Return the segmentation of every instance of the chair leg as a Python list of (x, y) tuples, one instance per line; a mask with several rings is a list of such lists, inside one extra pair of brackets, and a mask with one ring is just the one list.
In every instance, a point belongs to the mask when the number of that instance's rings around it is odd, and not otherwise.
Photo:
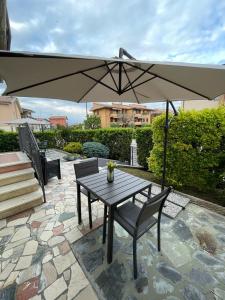
[(135, 203), (135, 194), (132, 199), (132, 202)]
[(161, 249), (161, 245), (160, 232), (160, 221), (158, 221), (157, 226), (157, 231), (158, 245), (158, 250), (160, 253)]
[(134, 279), (137, 279), (137, 241), (134, 237), (133, 239), (133, 271)]
[(104, 205), (104, 211), (103, 226), (103, 238), (102, 242), (104, 245), (106, 238), (106, 231), (107, 217), (107, 207), (108, 206)]
[(89, 226), (91, 230), (92, 228), (92, 214), (91, 203), (90, 194), (88, 191), (88, 205), (89, 219)]

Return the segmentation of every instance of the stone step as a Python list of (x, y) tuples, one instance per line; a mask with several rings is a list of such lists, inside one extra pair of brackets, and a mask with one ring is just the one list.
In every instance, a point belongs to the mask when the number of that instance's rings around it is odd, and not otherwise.
[(18, 213), (36, 206), (42, 204), (43, 202), (43, 196), (41, 188), (39, 188), (39, 189), (31, 193), (17, 197), (12, 198), (5, 201), (0, 202), (0, 219), (1, 219), (14, 215)]
[(0, 174), (11, 172), (28, 168), (30, 168), (32, 167), (31, 162), (25, 153), (21, 152), (11, 152), (7, 153), (0, 153)]
[(3, 186), (18, 182), (19, 182), (34, 178), (34, 169), (32, 168), (26, 168), (28, 169), (19, 170), (5, 173), (1, 174), (0, 175), (0, 187)]
[(8, 199), (9, 199), (23, 195), (33, 192), (37, 190), (38, 190), (39, 186), (38, 182), (36, 178), (32, 178), (34, 179), (25, 180), (25, 181), (18, 182), (4, 186), (0, 187), (0, 201), (4, 201)]

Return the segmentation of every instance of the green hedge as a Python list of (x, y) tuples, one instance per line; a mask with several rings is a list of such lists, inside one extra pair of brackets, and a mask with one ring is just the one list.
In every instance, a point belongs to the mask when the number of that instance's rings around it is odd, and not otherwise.
[[(177, 117), (173, 117), (170, 126), (168, 139), (167, 162), (167, 177), (168, 183), (177, 186), (193, 187), (199, 190), (206, 190), (215, 189), (223, 183), (225, 168), (225, 108), (209, 109), (197, 112), (196, 111), (186, 112), (181, 111)], [(165, 120), (165, 114), (155, 119), (152, 126), (153, 132), (153, 148), (149, 160), (149, 168), (154, 172), (157, 177), (161, 177), (162, 173), (163, 141), (164, 137), (164, 133), (163, 129)]]
[(0, 152), (3, 152), (18, 151), (19, 149), (18, 134), (13, 132), (0, 131)]
[(148, 168), (148, 162), (147, 160), (149, 156), (150, 152), (153, 146), (152, 139), (152, 128), (150, 127), (142, 127), (144, 128), (140, 128), (136, 129), (136, 139), (137, 143), (138, 163), (146, 169)]
[(109, 150), (108, 147), (98, 142), (87, 142), (83, 144), (83, 152), (85, 156), (89, 157), (93, 157), (108, 158), (109, 154)]
[(109, 157), (112, 159), (124, 161), (130, 161), (130, 146), (132, 139), (132, 137), (133, 129), (129, 128), (105, 128), (107, 129), (103, 129), (95, 130), (95, 135), (94, 137), (95, 141), (99, 142), (105, 145), (109, 148)]

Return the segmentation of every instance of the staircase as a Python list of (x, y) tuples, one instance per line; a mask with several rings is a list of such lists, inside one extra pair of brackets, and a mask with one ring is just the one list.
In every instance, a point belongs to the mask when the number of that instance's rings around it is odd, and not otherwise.
[(31, 162), (28, 158), (25, 153), (21, 152), (14, 152), (10, 153), (1, 153), (0, 156), (0, 219), (8, 217), (43, 203), (43, 196), (42, 191), (37, 180), (34, 175), (34, 170), (32, 167)]

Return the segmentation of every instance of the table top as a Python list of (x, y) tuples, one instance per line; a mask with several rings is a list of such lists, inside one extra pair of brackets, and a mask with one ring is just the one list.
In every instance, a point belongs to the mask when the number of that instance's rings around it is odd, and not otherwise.
[(114, 180), (112, 183), (108, 183), (107, 178), (107, 169), (105, 169), (96, 174), (87, 176), (77, 179), (77, 183), (84, 187), (88, 191), (95, 195), (99, 199), (109, 206), (118, 204), (123, 201), (144, 190), (150, 186), (151, 182), (148, 181), (135, 176), (124, 172), (117, 169), (114, 170)]

